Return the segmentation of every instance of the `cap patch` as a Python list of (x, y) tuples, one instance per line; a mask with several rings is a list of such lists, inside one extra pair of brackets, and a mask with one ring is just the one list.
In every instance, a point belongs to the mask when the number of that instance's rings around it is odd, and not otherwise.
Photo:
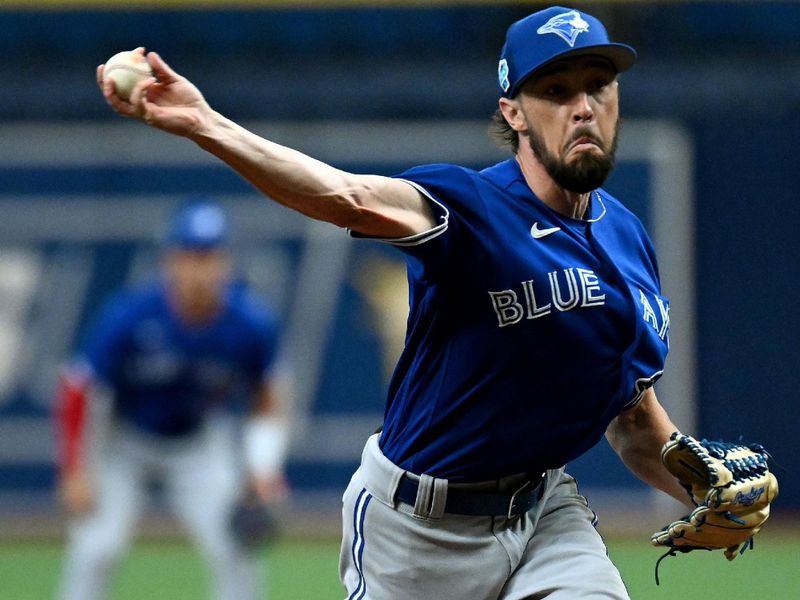
[(589, 31), (589, 23), (581, 17), (578, 11), (574, 10), (554, 16), (543, 25), (537, 29), (537, 33), (541, 35), (548, 33), (556, 34), (569, 44), (570, 47), (574, 47), (575, 42), (579, 34), (584, 33)]
[(509, 73), (509, 69), (508, 64), (506, 59), (500, 59), (498, 67), (498, 72), (499, 84), (503, 92), (507, 92), (510, 87)]

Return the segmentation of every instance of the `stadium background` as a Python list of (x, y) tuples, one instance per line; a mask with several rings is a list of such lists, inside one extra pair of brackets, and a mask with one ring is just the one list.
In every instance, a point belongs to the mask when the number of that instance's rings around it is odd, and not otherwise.
[[(207, 193), (219, 196), (234, 213), (242, 274), (278, 307), (288, 323), (283, 354), (296, 373), (295, 436), (288, 470), (295, 493), (288, 522), (294, 535), (336, 535), (338, 502), (365, 436), (380, 422), (386, 373), (404, 322), (399, 255), (375, 245), (351, 241), (331, 226), (309, 224), (292, 213), (260, 201), (251, 188), (189, 144), (122, 121), (110, 112), (94, 86), (94, 66), (119, 50), (145, 44), (197, 84), (215, 108), (265, 134), (347, 168), (389, 174), (418, 163), (446, 160), (480, 166), (502, 156), (485, 137), (487, 118), (494, 109), (496, 58), (507, 24), (533, 10), (530, 2), (328, 2), (105, 2), (5, 0), (0, 7), (0, 297), (0, 538), (9, 540), (12, 556), (21, 540), (59, 540), (62, 520), (53, 503), (53, 446), (49, 416), (54, 371), (75, 346), (90, 315), (114, 287), (140, 277), (156, 262), (161, 219), (186, 194)], [(790, 530), (800, 504), (795, 437), (800, 413), (792, 385), (800, 331), (795, 298), (800, 288), (796, 140), (800, 138), (800, 7), (793, 2), (575, 3), (601, 17), (617, 39), (631, 43), (640, 53), (639, 65), (623, 77), (623, 128), (619, 170), (608, 185), (640, 214), (656, 238), (668, 295), (672, 296), (673, 354), (659, 393), (683, 427), (705, 437), (764, 441), (785, 470), (773, 529)], [(629, 477), (603, 443), (573, 467), (610, 533), (648, 531), (675, 509)], [(157, 504), (145, 534), (164, 530)], [(0, 599), (7, 576), (0, 561)]]

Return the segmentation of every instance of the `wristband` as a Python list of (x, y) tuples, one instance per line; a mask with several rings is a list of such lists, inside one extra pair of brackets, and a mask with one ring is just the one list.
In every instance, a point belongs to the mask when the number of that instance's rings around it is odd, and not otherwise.
[(285, 422), (275, 417), (257, 416), (248, 419), (244, 425), (243, 434), (244, 453), (246, 465), (252, 475), (256, 477), (267, 477), (277, 474), (282, 470), (288, 443), (288, 429)]

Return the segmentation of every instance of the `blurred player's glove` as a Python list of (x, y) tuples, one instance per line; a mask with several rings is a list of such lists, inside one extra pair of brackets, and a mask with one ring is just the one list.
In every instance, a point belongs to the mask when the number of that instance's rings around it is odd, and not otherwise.
[(246, 494), (234, 507), (230, 519), (230, 526), (234, 537), (241, 547), (249, 551), (255, 551), (271, 542), (277, 537), (279, 528), (276, 517), (270, 507), (250, 494)]
[(762, 527), (769, 516), (770, 504), (778, 494), (778, 482), (767, 465), (768, 453), (758, 444), (743, 445), (720, 442), (698, 441), (689, 436), (675, 432), (661, 450), (662, 462), (687, 491), (697, 508), (689, 515), (672, 523), (651, 536), (653, 545), (670, 547), (670, 554), (701, 549), (723, 549), (727, 559), (732, 560), (752, 543), (752, 538)]

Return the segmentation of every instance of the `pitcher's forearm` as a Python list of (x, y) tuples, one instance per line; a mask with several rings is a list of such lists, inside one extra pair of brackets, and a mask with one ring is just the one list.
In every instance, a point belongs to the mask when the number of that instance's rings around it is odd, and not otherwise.
[(653, 390), (649, 389), (645, 393), (640, 404), (618, 416), (609, 426), (606, 432), (607, 439), (628, 469), (643, 481), (684, 503), (688, 502), (688, 496), (675, 478), (664, 466), (661, 461), (661, 448), (677, 428), (658, 401)]
[[(263, 193), (277, 202), (313, 218), (374, 235), (409, 235), (430, 226), (424, 218), (429, 216), (418, 193), (402, 182), (375, 175), (358, 175), (346, 172), (297, 151), (265, 139), (247, 130), (214, 111), (209, 111), (192, 137), (199, 146), (224, 161)], [(423, 211), (422, 215), (414, 215), (415, 211)]]

